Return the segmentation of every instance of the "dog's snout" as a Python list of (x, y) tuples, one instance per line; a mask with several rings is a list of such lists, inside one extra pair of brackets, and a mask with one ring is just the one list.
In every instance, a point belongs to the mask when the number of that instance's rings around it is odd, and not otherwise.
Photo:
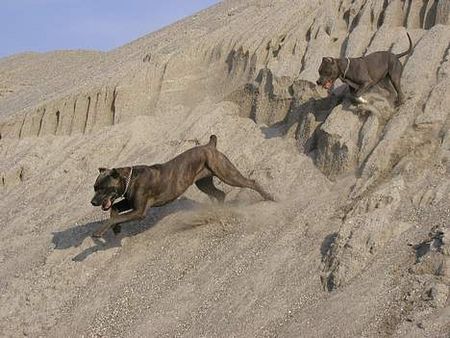
[(99, 203), (94, 199), (92, 199), (91, 202), (92, 205), (95, 206), (99, 206)]
[(317, 85), (321, 85), (320, 80), (317, 80), (316, 83)]

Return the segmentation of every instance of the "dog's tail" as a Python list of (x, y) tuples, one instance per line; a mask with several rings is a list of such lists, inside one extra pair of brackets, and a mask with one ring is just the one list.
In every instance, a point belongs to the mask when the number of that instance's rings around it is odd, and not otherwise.
[(407, 31), (407, 35), (409, 40), (409, 49), (406, 51), (402, 53), (396, 55), (398, 59), (399, 58), (400, 58), (407, 55), (411, 53), (413, 46), (411, 38), (408, 32)]
[(209, 146), (213, 146), (215, 148), (217, 144), (217, 136), (215, 135), (211, 135), (210, 138), (210, 140), (208, 144)]

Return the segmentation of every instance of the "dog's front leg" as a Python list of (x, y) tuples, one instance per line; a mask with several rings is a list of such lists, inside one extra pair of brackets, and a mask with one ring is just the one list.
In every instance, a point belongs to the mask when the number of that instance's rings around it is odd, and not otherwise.
[[(111, 210), (110, 215), (110, 219), (112, 219), (117, 218), (117, 217), (119, 214), (119, 210), (113, 207)], [(118, 223), (117, 225), (113, 226), (112, 229), (115, 235), (119, 234), (121, 231), (121, 227)]]
[(362, 95), (364, 93), (374, 84), (371, 82), (366, 82), (356, 91), (355, 96), (358, 102), (363, 103), (367, 103), (368, 101), (363, 98)]
[(96, 238), (102, 237), (105, 232), (111, 227), (114, 227), (122, 223), (132, 221), (141, 220), (145, 218), (145, 215), (147, 208), (146, 202), (141, 204), (136, 207), (136, 208), (129, 212), (124, 214), (119, 214), (116, 212), (111, 212), (112, 217), (103, 224), (92, 236)]
[[(128, 211), (132, 208), (129, 201), (126, 199), (124, 199), (114, 204), (111, 209), (110, 216), (111, 219), (115, 219), (121, 213)], [(118, 235), (121, 231), (121, 226), (118, 224), (112, 227), (114, 234)]]

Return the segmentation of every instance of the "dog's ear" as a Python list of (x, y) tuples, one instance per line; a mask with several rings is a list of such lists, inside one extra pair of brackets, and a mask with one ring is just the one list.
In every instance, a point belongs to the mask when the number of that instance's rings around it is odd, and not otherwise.
[(323, 57), (323, 62), (329, 63), (333, 63), (333, 58), (331, 57)]
[(111, 171), (110, 175), (112, 175), (110, 176), (116, 179), (120, 177), (120, 174), (117, 169), (113, 168)]
[(109, 169), (105, 168), (101, 167), (103, 168), (98, 168), (99, 173), (103, 173), (107, 171)]

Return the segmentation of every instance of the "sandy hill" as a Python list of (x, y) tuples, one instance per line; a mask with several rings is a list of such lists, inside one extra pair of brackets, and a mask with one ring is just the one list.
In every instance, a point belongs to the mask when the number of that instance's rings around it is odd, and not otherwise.
[[(450, 1), (380, 0), (229, 0), (110, 52), (62, 51), (43, 54), (22, 54), (0, 60), (0, 336), (211, 337), (338, 337), (361, 336), (448, 337), (450, 330), (450, 132)], [(192, 186), (183, 197), (165, 207), (153, 208), (144, 221), (127, 224), (119, 236), (108, 233), (104, 240), (94, 241), (90, 236), (107, 215), (89, 204), (98, 167), (161, 163), (198, 143), (206, 143), (211, 133), (218, 135), (218, 146), (244, 174), (259, 181), (278, 198), (276, 203), (263, 202), (256, 193), (219, 184), (227, 194), (227, 203), (220, 208)], [(367, 93), (368, 104), (355, 106), (346, 97), (330, 96), (315, 85), (322, 56), (359, 56), (378, 50), (402, 51), (408, 48), (407, 31), (415, 44), (412, 54), (401, 60), (405, 66), (401, 82), (408, 101), (397, 110), (381, 85)]]

